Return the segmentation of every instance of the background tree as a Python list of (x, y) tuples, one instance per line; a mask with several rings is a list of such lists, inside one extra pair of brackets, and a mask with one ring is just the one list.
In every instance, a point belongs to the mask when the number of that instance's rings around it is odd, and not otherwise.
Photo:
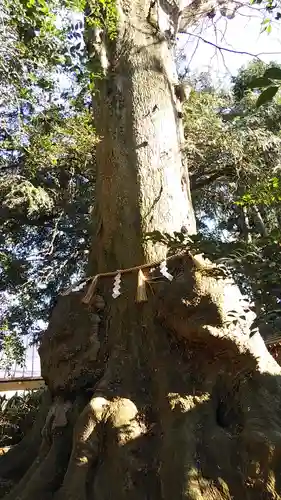
[[(260, 76), (264, 73), (266, 66), (260, 62), (254, 62), (242, 69), (233, 81), (233, 86), (230, 92), (201, 87), (200, 91), (193, 92), (185, 108), (185, 132), (186, 138), (185, 149), (190, 167), (191, 186), (194, 204), (201, 235), (201, 250), (214, 259), (218, 259), (234, 266), (236, 278), (243, 289), (254, 300), (264, 336), (273, 335), (272, 326), (279, 334), (280, 326), (278, 307), (280, 296), (278, 271), (280, 230), (279, 220), (280, 216), (279, 172), (280, 168), (280, 105), (278, 96), (271, 102), (256, 111), (256, 93), (249, 89), (249, 81)], [(263, 329), (270, 318), (271, 328)]]
[(48, 319), (51, 307), (59, 290), (70, 284), (72, 276), (78, 277), (85, 267), (89, 234), (89, 214), (92, 201), (94, 173), (92, 168), (96, 138), (89, 109), (89, 81), (82, 39), (83, 24), (78, 14), (73, 11), (75, 3), (45, 2), (13, 2), (3, 1), (1, 6), (3, 15), (2, 20), (0, 64), (1, 105), (0, 216), (2, 230), (0, 240), (1, 273), (0, 286), (2, 304), (1, 317), (3, 348), (14, 339), (14, 349), (6, 350), (1, 362), (7, 367), (12, 353), (18, 362), (22, 362), (24, 353), (22, 335), (30, 334), (37, 340)]

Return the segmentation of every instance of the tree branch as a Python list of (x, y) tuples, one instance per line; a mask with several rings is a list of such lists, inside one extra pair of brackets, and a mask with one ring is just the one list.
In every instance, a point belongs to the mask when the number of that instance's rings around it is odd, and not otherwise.
[(212, 46), (218, 50), (227, 52), (235, 54), (245, 55), (253, 57), (258, 59), (263, 55), (279, 55), (281, 54), (280, 50), (279, 52), (267, 52), (253, 53), (245, 51), (241, 51), (217, 45), (217, 44), (206, 39), (200, 35), (194, 33), (183, 31), (182, 34), (184, 34), (195, 37), (196, 38), (207, 44)]
[(28, 215), (23, 212), (10, 210), (9, 208), (4, 207), (0, 207), (0, 223), (9, 221), (15, 224), (19, 225), (36, 226), (40, 227), (49, 222), (53, 222), (53, 220), (57, 218), (57, 213), (55, 212), (48, 214), (39, 214), (38, 217), (32, 219)]
[(195, 0), (191, 1), (191, 2), (187, 0), (185, 6), (184, 4), (180, 13), (179, 32), (183, 32), (184, 30), (192, 25), (194, 26), (197, 22), (201, 22), (202, 18), (208, 15), (208, 13), (212, 12), (218, 8), (218, 0)]
[(230, 168), (225, 168), (225, 169), (217, 171), (213, 173), (209, 173), (208, 177), (203, 177), (202, 179), (196, 180), (195, 175), (194, 176), (190, 175), (190, 181), (191, 191), (195, 191), (199, 189), (201, 189), (207, 186), (215, 181), (228, 176), (230, 172)]
[(267, 230), (263, 219), (261, 214), (257, 206), (256, 205), (252, 205), (252, 209), (254, 213), (254, 218), (256, 221), (256, 225), (258, 226), (259, 230), (261, 236), (264, 237), (268, 236)]
[(245, 239), (246, 243), (248, 243), (248, 244), (252, 242), (252, 238), (250, 225), (247, 206), (243, 206), (241, 209), (241, 217), (242, 227), (241, 227), (243, 235)]

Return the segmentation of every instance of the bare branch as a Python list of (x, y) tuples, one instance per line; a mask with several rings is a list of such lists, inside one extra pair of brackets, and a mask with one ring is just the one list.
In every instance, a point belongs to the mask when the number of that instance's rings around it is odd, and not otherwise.
[(231, 72), (226, 63), (223, 50), (222, 49), (218, 49), (219, 51), (219, 53), (221, 57), (223, 65), (226, 71), (230, 76), (231, 74)]
[(193, 192), (197, 190), (202, 189), (208, 186), (214, 182), (215, 181), (226, 179), (230, 176), (232, 172), (232, 168), (227, 167), (220, 170), (209, 172), (208, 175), (198, 179), (198, 175), (197, 173), (190, 176), (190, 180), (191, 190)]
[[(195, 45), (195, 49), (193, 51), (191, 56), (189, 60), (188, 67), (189, 68), (197, 51), (200, 41), (200, 38), (197, 38), (196, 44)], [(204, 28), (204, 20), (201, 25), (200, 34), (201, 34)]]
[(245, 51), (235, 50), (237, 49), (232, 49), (218, 45), (217, 44), (206, 39), (200, 35), (194, 33), (188, 32), (182, 32), (182, 34), (185, 34), (189, 36), (192, 36), (211, 46), (212, 46), (221, 52), (222, 51), (237, 54), (250, 56), (254, 58), (260, 59), (260, 56), (267, 55), (280, 55), (281, 51), (275, 52), (265, 52), (253, 53)]

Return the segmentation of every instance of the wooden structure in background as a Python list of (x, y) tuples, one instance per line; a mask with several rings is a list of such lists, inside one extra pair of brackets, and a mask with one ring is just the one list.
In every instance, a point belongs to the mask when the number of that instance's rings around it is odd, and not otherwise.
[[(36, 390), (45, 385), (43, 378), (41, 376), (41, 372), (40, 361), (37, 349), (37, 345), (32, 341), (32, 338), (27, 336), (25, 340), (25, 356), (24, 363), (19, 365), (15, 362), (12, 366), (0, 369), (0, 394), (5, 392), (8, 396), (9, 393), (29, 391), (30, 390)], [(0, 352), (0, 367), (5, 365), (5, 357), (3, 360)]]
[(28, 378), (12, 378), (0, 379), (0, 393), (3, 392), (12, 391), (16, 391), (35, 390), (45, 386), (45, 383), (42, 377), (30, 377)]

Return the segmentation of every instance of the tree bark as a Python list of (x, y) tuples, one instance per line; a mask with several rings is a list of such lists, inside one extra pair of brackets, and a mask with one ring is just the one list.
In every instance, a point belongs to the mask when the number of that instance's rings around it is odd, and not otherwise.
[(256, 223), (256, 227), (259, 233), (262, 237), (264, 237), (268, 236), (268, 232), (267, 231), (266, 226), (263, 219), (261, 214), (257, 206), (253, 204), (252, 209), (254, 214), (254, 218)]
[(248, 208), (245, 206), (244, 205), (241, 209), (241, 231), (243, 236), (246, 243), (250, 243), (252, 242), (252, 238), (250, 225), (249, 221)]
[(280, 499), (281, 391), (281, 369), (268, 352), (259, 333), (250, 338), (248, 317), (244, 317), (238, 294), (213, 265), (186, 252), (168, 261), (168, 270), (174, 278), (171, 282), (160, 273), (159, 264), (166, 256), (166, 248), (145, 243), (145, 233), (156, 229), (170, 234), (185, 225), (191, 234), (195, 229), (187, 169), (181, 155), (181, 120), (174, 90), (177, 83), (171, 42), (164, 33), (170, 2), (160, 2), (162, 9), (155, 25), (148, 16), (158, 2), (119, 0), (117, 4), (118, 12), (117, 38), (109, 40), (103, 31), (88, 29), (89, 40), (98, 58), (100, 76), (93, 99), (97, 132), (101, 138), (97, 151), (96, 205), (94, 215), (95, 225), (88, 272), (101, 273), (159, 261), (143, 269), (147, 298), (145, 302), (135, 302), (138, 270), (121, 275), (121, 297), (112, 298), (113, 276), (100, 277), (90, 301), (85, 303), (85, 289), (59, 298), (40, 346), (42, 373), (52, 396), (52, 403), (42, 429), (42, 444), (31, 466), (5, 500), (144, 500), (207, 500)]
[[(155, 25), (149, 0), (131, 2), (118, 2), (118, 37), (112, 41), (107, 40), (99, 30), (89, 30), (89, 36), (96, 55), (100, 55), (98, 70), (104, 76), (97, 83), (97, 91), (93, 97), (94, 112), (97, 134), (104, 139), (97, 146), (96, 210), (94, 214), (97, 237), (90, 259), (90, 271), (103, 271), (138, 265), (165, 256), (165, 248), (156, 248), (143, 243), (144, 234), (158, 228), (165, 232), (180, 231), (182, 226), (186, 226), (191, 234), (195, 232), (195, 221), (190, 193), (188, 171), (181, 152), (183, 130), (175, 88), (178, 82), (172, 43)], [(166, 13), (162, 13), (163, 21)]]

